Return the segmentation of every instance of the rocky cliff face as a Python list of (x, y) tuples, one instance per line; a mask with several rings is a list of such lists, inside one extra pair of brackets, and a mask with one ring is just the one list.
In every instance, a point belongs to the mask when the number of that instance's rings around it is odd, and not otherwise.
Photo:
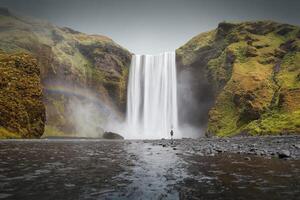
[(21, 53), (15, 54), (7, 54), (3, 52), (0, 52), (0, 138), (38, 138), (44, 133), (45, 111), (45, 107), (42, 100), (42, 86), (40, 80), (40, 71), (36, 59), (29, 55)]
[[(267, 21), (249, 22), (236, 24), (228, 23), (220, 23), (217, 29), (197, 36), (176, 51), (180, 84), (184, 84), (185, 79), (180, 77), (184, 74), (189, 74), (191, 83), (190, 88), (195, 101), (192, 106), (207, 105), (201, 109), (189, 109), (189, 115), (192, 120), (207, 126), (206, 133), (210, 135), (216, 135), (220, 136), (242, 134), (279, 134), (300, 133), (300, 32), (300, 28), (295, 26)], [(187, 99), (181, 99), (182, 104), (191, 104)]]
[(25, 17), (20, 17), (11, 13), (6, 9), (0, 9), (0, 49), (4, 52), (10, 53), (23, 52), (37, 59), (37, 63), (41, 72), (40, 76), (44, 90), (44, 101), (46, 108), (46, 133), (57, 132), (72, 133), (75, 131), (73, 121), (68, 117), (70, 114), (68, 106), (73, 97), (79, 98), (85, 101), (78, 88), (91, 91), (97, 100), (110, 107), (121, 115), (125, 111), (126, 97), (126, 89), (129, 63), (130, 65), (131, 54), (126, 50), (107, 37), (98, 35), (89, 35), (75, 31), (69, 28), (61, 28), (47, 22)]

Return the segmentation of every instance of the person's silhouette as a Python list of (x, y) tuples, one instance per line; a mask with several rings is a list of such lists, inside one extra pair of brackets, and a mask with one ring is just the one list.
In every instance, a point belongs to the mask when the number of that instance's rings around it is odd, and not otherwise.
[(173, 135), (174, 133), (172, 129), (171, 129), (170, 133), (171, 137), (171, 142), (173, 145)]

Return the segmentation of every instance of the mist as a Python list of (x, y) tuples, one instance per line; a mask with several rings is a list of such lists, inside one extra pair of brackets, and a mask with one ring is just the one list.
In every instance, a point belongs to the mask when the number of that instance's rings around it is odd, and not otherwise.
[(63, 95), (65, 102), (65, 117), (71, 134), (80, 137), (90, 137), (101, 138), (104, 132), (115, 132), (121, 134), (123, 137), (125, 133), (125, 126), (124, 117), (118, 112), (114, 106), (107, 103), (102, 100), (101, 94), (97, 94), (94, 92), (86, 88), (81, 88), (68, 86), (68, 84), (62, 84), (53, 92)]
[(177, 75), (178, 85), (178, 109), (179, 117), (178, 115), (179, 123), (179, 127), (181, 132), (184, 137), (189, 137), (194, 138), (201, 137), (205, 136), (205, 131), (207, 126), (208, 120), (208, 113), (214, 102), (214, 98), (213, 91), (212, 87), (206, 79), (204, 75), (199, 71), (192, 70), (186, 69), (187, 70), (178, 71)]
[(77, 98), (74, 98), (69, 102), (68, 109), (70, 113), (70, 118), (73, 123), (77, 136), (84, 137), (101, 137), (104, 132), (103, 126), (104, 127), (107, 121), (105, 117), (105, 113), (100, 111), (100, 106), (92, 102), (89, 102), (85, 100), (81, 100)]

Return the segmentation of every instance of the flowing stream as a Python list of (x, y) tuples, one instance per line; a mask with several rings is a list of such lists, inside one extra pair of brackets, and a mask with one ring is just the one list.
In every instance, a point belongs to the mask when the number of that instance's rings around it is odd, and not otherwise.
[(129, 74), (129, 78), (127, 96), (127, 118), (129, 138), (140, 138), (157, 139), (169, 137), (169, 133), (172, 128), (175, 132), (178, 128), (177, 97), (176, 63), (175, 56), (175, 52), (167, 52), (159, 55), (135, 55), (133, 56)]

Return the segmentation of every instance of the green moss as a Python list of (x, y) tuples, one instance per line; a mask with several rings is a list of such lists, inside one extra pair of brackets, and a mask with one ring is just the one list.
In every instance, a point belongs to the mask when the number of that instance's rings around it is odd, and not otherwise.
[(121, 78), (119, 82), (119, 101), (121, 105), (122, 103), (125, 107), (126, 102), (127, 92), (127, 82), (129, 74), (129, 68), (125, 68), (125, 66), (123, 69)]
[(246, 51), (248, 44), (247, 46), (246, 42), (242, 41), (243, 42), (237, 42), (232, 44), (228, 46), (228, 50), (229, 48), (234, 54), (235, 56), (236, 54), (236, 61), (242, 63), (246, 62), (247, 58), (246, 55)]
[[(218, 89), (215, 94), (215, 102), (209, 113), (208, 127), (207, 132), (214, 135), (223, 136), (238, 134), (247, 130), (254, 134), (279, 134), (280, 132), (299, 133), (299, 117), (300, 93), (300, 66), (299, 39), (297, 34), (299, 34), (299, 27), (277, 23), (270, 21), (258, 21), (232, 24), (230, 23), (221, 23), (215, 31), (218, 37), (212, 37), (208, 40), (204, 39), (202, 41), (201, 35), (193, 39), (185, 45), (177, 50), (182, 67), (203, 68), (208, 70), (208, 77), (214, 87)], [(232, 63), (227, 62), (228, 52), (231, 52)], [(278, 32), (284, 29), (288, 32)]]
[(296, 110), (298, 111), (288, 112), (290, 113), (282, 112), (278, 112), (274, 111), (263, 115), (261, 119), (254, 121), (248, 124), (243, 130), (247, 132), (252, 135), (257, 135), (257, 134), (261, 135), (272, 134), (292, 134), (299, 133), (300, 131), (300, 110)]
[(298, 75), (300, 72), (300, 52), (289, 52), (291, 53), (287, 53), (284, 57), (281, 64), (281, 70), (278, 75), (277, 78), (280, 83), (284, 88), (291, 89), (300, 88), (300, 81), (298, 81)]
[(183, 65), (189, 65), (195, 60), (197, 56), (196, 52), (201, 50), (201, 48), (209, 46), (214, 41), (216, 34), (216, 30), (215, 30), (207, 32), (203, 33), (202, 33), (196, 36), (189, 41), (183, 46), (176, 50), (176, 55), (182, 59), (181, 61)]
[(210, 111), (209, 116), (209, 120), (208, 127), (207, 131), (210, 133), (215, 134), (219, 136), (223, 136), (230, 135), (234, 134), (237, 129), (238, 113), (238, 111), (235, 106), (232, 102), (232, 98), (231, 95), (224, 91), (218, 96), (217, 102), (213, 109)]
[(43, 138), (51, 136), (65, 136), (69, 134), (65, 133), (57, 128), (58, 127), (46, 125), (45, 127), (45, 131), (42, 137)]
[(45, 108), (42, 99), (42, 90), (39, 75), (39, 68), (35, 59), (31, 56), (27, 54), (8, 54), (1, 52), (0, 55), (0, 113), (1, 111), (0, 120), (0, 126), (13, 132), (23, 138), (37, 138), (41, 136), (44, 130), (45, 114)]
[(2, 127), (0, 127), (0, 139), (18, 139), (22, 137), (17, 133), (16, 133), (9, 131), (6, 129)]
[(208, 67), (209, 73), (212, 78), (212, 80), (219, 90), (220, 89), (221, 89), (229, 79), (230, 79), (231, 75), (232, 66), (230, 62), (228, 62), (228, 54), (232, 54), (228, 50), (224, 50), (218, 58), (212, 59), (208, 62)]

